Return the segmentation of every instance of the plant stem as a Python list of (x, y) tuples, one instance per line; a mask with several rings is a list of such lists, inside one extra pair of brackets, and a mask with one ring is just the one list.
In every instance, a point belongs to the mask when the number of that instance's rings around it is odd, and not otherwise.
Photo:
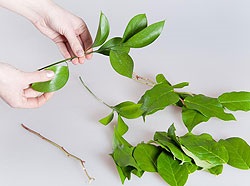
[(39, 71), (49, 67), (55, 65), (65, 62), (71, 60), (78, 57), (75, 56), (70, 58), (69, 58), (56, 62), (46, 66), (39, 69), (37, 70)]
[(135, 81), (149, 86), (152, 87), (156, 84), (155, 82), (147, 78), (145, 78), (134, 73), (132, 77), (133, 81), (134, 79)]
[(106, 103), (94, 94), (88, 87), (84, 82), (81, 77), (80, 75), (79, 78), (82, 84), (88, 91), (91, 95), (95, 97), (95, 99), (96, 99), (100, 102), (104, 104), (106, 106), (113, 110), (114, 108)]
[(80, 161), (81, 166), (82, 166), (84, 172), (88, 179), (89, 184), (90, 183), (94, 180), (95, 180), (94, 178), (89, 175), (86, 168), (84, 164), (85, 162), (85, 161), (78, 157), (70, 153), (63, 147), (54, 142), (43, 136), (39, 133), (29, 128), (23, 124), (21, 124), (22, 127), (31, 133), (32, 133), (42, 139), (54, 146), (58, 148), (60, 150), (64, 152), (66, 156), (70, 157), (76, 160)]

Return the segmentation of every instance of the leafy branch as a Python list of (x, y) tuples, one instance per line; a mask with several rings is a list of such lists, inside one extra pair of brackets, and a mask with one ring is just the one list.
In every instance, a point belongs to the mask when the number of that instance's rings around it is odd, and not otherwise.
[(85, 161), (78, 157), (74, 155), (69, 152), (63, 147), (59, 145), (51, 140), (45, 137), (39, 133), (29, 128), (23, 124), (21, 124), (22, 127), (29, 132), (44, 140), (52, 145), (56, 147), (60, 150), (65, 153), (65, 155), (74, 159), (80, 162), (80, 163), (82, 167), (84, 172), (88, 179), (89, 184), (90, 183), (94, 180), (95, 180), (94, 178), (90, 176), (84, 164), (85, 164)]

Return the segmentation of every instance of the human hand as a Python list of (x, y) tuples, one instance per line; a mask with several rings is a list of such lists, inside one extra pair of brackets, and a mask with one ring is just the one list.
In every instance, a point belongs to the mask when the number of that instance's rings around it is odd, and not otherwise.
[(92, 39), (88, 29), (84, 21), (80, 18), (74, 15), (58, 6), (54, 4), (50, 4), (47, 11), (45, 15), (41, 14), (41, 17), (32, 23), (44, 34), (54, 41), (65, 58), (70, 58), (75, 56), (79, 57), (72, 60), (73, 64), (83, 63), (85, 57), (90, 60), (91, 54), (84, 54), (92, 51)]
[(78, 57), (72, 60), (73, 64), (83, 63), (85, 58), (90, 59), (92, 55), (87, 53), (92, 52), (92, 39), (88, 29), (84, 21), (80, 18), (67, 11), (60, 7), (50, 0), (17, 0), (0, 0), (0, 6), (4, 7), (13, 11), (23, 16), (31, 21), (36, 27), (40, 31), (45, 35), (54, 41), (65, 58)]
[(41, 106), (44, 104), (52, 97), (53, 93), (41, 93), (34, 90), (30, 87), (31, 84), (35, 82), (39, 82), (48, 81), (52, 79), (53, 79), (54, 73), (53, 71), (47, 71), (47, 70), (32, 72), (24, 72), (20, 71), (9, 65), (8, 64), (0, 63), (0, 97), (8, 104), (12, 107), (15, 108), (36, 108)]

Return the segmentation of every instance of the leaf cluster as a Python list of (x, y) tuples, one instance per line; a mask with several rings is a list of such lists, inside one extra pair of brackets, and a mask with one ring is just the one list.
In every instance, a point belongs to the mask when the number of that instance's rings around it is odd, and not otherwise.
[(205, 133), (200, 135), (195, 135), (191, 133), (187, 133), (186, 135), (179, 137), (175, 135), (175, 128), (172, 123), (167, 132), (155, 132), (153, 140), (146, 143), (143, 142), (135, 146), (133, 146), (126, 141), (123, 136), (129, 127), (124, 122), (119, 115), (118, 123), (115, 128), (113, 139), (113, 151), (112, 156), (115, 163), (122, 183), (124, 183), (126, 179), (131, 180), (131, 174), (141, 177), (144, 172), (150, 172), (157, 173), (162, 177), (165, 182), (171, 186), (184, 186), (188, 179), (188, 176), (196, 171), (203, 170), (215, 175), (221, 174), (223, 170), (223, 165), (227, 164), (233, 167), (245, 170), (250, 169), (250, 147), (243, 139), (235, 137), (226, 139), (222, 139), (217, 142), (213, 139), (211, 135)]

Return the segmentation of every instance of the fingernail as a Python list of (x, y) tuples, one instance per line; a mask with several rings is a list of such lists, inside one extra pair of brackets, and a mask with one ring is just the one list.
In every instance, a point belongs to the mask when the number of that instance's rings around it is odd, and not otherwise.
[(77, 52), (76, 52), (78, 57), (80, 57), (84, 56), (84, 54), (83, 50), (77, 50)]
[(52, 71), (47, 71), (46, 74), (48, 78), (50, 78), (54, 76), (54, 72)]

